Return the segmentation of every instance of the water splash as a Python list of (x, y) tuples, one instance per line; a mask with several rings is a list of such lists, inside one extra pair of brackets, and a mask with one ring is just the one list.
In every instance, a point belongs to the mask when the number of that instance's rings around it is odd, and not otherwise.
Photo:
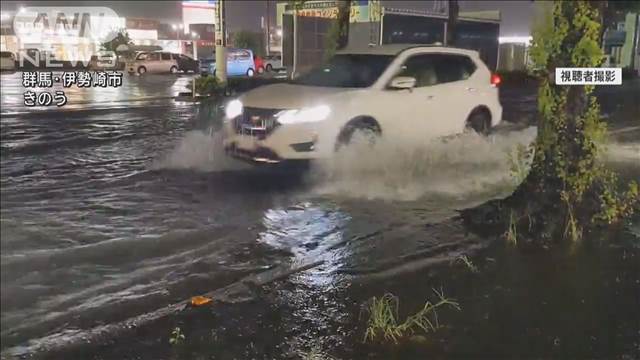
[(640, 143), (627, 143), (613, 142), (608, 144), (607, 143), (604, 153), (604, 158), (606, 162), (613, 163), (631, 163), (636, 165), (640, 164)]
[(202, 131), (191, 131), (186, 133), (180, 141), (170, 152), (154, 162), (151, 168), (155, 170), (166, 169), (186, 169), (202, 171), (214, 171), (237, 170), (247, 169), (249, 165), (242, 163), (227, 156), (224, 151), (222, 133), (218, 132), (209, 133)]
[(359, 198), (412, 201), (427, 195), (451, 197), (463, 197), (479, 193), (494, 193), (514, 186), (509, 171), (508, 155), (519, 144), (527, 145), (535, 138), (536, 130), (531, 127), (523, 130), (493, 135), (487, 138), (471, 133), (466, 133), (450, 139), (427, 142), (412, 141), (398, 142), (389, 142), (381, 139), (372, 148), (368, 145), (357, 145), (349, 147), (331, 159), (316, 162), (313, 167), (310, 178), (315, 179), (315, 191), (320, 194), (336, 194)]

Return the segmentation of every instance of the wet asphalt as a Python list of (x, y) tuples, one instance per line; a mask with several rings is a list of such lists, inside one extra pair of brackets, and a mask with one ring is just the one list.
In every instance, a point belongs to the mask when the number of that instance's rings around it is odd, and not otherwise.
[[(514, 186), (507, 171), (506, 152), (518, 143), (528, 143), (536, 131), (521, 125), (517, 131), (487, 138), (461, 138), (452, 143), (392, 154), (357, 155), (359, 167), (320, 164), (310, 169), (256, 169), (224, 157), (216, 130), (220, 125), (219, 108), (214, 104), (175, 101), (172, 97), (185, 90), (192, 76), (178, 75), (125, 76), (121, 89), (67, 89), (69, 105), (56, 111), (24, 107), (20, 74), (2, 74), (1, 158), (1, 328), (2, 348), (7, 349), (122, 321), (182, 299), (233, 283), (242, 277), (295, 261), (324, 260), (323, 265), (294, 278), (290, 286), (308, 289), (310, 295), (341, 288), (355, 281), (378, 281), (427, 267), (435, 260), (487, 247), (487, 240), (464, 237), (465, 230), (457, 226), (438, 226), (425, 237), (425, 229), (457, 216), (456, 211), (508, 193)], [(630, 96), (627, 91), (609, 96), (603, 107), (616, 121), (615, 128), (627, 137), (613, 148), (622, 167), (638, 167), (638, 144), (633, 116), (637, 103), (623, 100)], [(516, 87), (502, 90), (505, 118), (518, 125), (534, 121), (535, 88)]]

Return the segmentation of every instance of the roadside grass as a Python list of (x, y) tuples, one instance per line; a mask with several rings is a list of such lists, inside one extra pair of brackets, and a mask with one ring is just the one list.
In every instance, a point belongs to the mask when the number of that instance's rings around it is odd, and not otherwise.
[(509, 221), (509, 225), (504, 235), (507, 241), (507, 242), (511, 243), (515, 245), (517, 244), (517, 216), (513, 210), (510, 213)]
[(518, 144), (514, 150), (508, 152), (508, 163), (511, 177), (513, 181), (514, 185), (520, 185), (526, 178), (529, 172), (530, 164), (532, 160), (533, 156), (533, 148)]
[(186, 338), (180, 327), (175, 327), (172, 331), (169, 339), (169, 343), (172, 345), (178, 345), (182, 343)]
[(458, 303), (454, 300), (445, 297), (442, 291), (438, 292), (435, 288), (434, 291), (440, 301), (434, 303), (427, 301), (421, 310), (407, 317), (404, 322), (400, 323), (398, 321), (399, 300), (395, 295), (388, 293), (379, 298), (375, 296), (368, 301), (365, 310), (369, 315), (368, 323), (363, 342), (385, 341), (397, 344), (400, 340), (421, 330), (427, 333), (436, 331), (440, 327), (436, 309), (445, 306), (449, 306), (457, 310), (461, 309)]
[(473, 263), (466, 255), (461, 255), (455, 259), (454, 262), (461, 262), (473, 273), (478, 273), (479, 269)]

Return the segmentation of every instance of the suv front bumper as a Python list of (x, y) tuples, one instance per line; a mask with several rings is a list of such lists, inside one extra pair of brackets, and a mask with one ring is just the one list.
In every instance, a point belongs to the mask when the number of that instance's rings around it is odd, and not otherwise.
[(261, 137), (240, 133), (233, 127), (232, 122), (225, 122), (224, 131), (224, 148), (228, 155), (239, 159), (256, 163), (263, 163), (272, 164), (292, 160), (311, 160), (319, 157), (320, 153), (319, 149), (317, 148), (318, 138), (316, 130), (311, 124), (292, 124), (284, 126), (279, 126), (272, 131), (268, 135)]

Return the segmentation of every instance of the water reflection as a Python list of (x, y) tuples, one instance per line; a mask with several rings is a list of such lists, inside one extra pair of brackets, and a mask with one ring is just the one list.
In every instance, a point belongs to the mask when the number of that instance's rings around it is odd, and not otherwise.
[(280, 250), (286, 251), (292, 254), (292, 260), (298, 263), (308, 263), (323, 260), (323, 265), (304, 272), (295, 277), (294, 281), (298, 281), (310, 286), (321, 287), (334, 287), (338, 281), (336, 271), (349, 255), (349, 247), (336, 247), (344, 241), (343, 232), (350, 220), (350, 216), (336, 207), (328, 205), (324, 206), (310, 202), (304, 202), (287, 208), (274, 208), (266, 210), (261, 223), (266, 229), (258, 235), (258, 241)]

